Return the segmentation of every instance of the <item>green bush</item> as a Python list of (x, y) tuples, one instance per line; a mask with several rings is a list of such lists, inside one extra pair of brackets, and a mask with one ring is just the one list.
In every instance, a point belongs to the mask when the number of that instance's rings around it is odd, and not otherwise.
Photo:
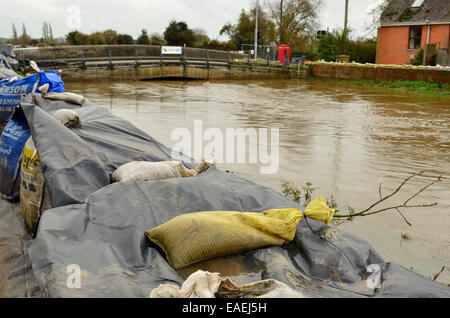
[(414, 57), (411, 61), (411, 64), (416, 66), (423, 65), (424, 55), (424, 50), (422, 49), (416, 53)]
[(350, 61), (354, 61), (358, 63), (375, 63), (376, 55), (376, 40), (349, 40), (349, 31), (343, 32), (334, 31), (325, 35), (320, 36), (316, 51), (318, 58), (327, 61), (335, 61), (338, 55), (350, 55)]

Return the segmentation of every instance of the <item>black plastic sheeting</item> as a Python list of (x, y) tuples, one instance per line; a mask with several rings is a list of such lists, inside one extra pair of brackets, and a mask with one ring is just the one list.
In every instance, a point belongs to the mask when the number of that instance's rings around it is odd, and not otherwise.
[[(184, 277), (172, 269), (165, 259), (162, 252), (146, 238), (145, 231), (159, 225), (180, 214), (202, 211), (263, 211), (274, 208), (290, 208), (299, 206), (281, 194), (235, 175), (211, 168), (197, 177), (148, 182), (110, 183), (111, 173), (121, 165), (134, 160), (161, 161), (170, 159), (170, 150), (129, 123), (88, 101), (82, 108), (62, 102), (50, 102), (37, 96), (37, 107), (24, 101), (22, 107), (29, 123), (54, 208), (45, 212), (40, 221), (38, 233), (29, 250), (33, 273), (45, 297), (148, 297), (152, 289), (163, 283), (182, 284)], [(450, 288), (430, 280), (393, 263), (386, 263), (368, 243), (352, 235), (312, 220), (303, 219), (298, 227), (295, 239), (284, 247), (271, 247), (245, 253), (241, 258), (248, 264), (256, 264), (260, 274), (241, 273), (249, 282), (273, 278), (310, 297), (450, 297)], [(72, 108), (80, 115), (81, 125), (69, 130), (54, 120), (48, 112), (61, 108)], [(381, 287), (373, 290), (368, 287), (367, 280), (370, 275), (366, 267), (371, 264), (378, 264), (381, 269)], [(81, 288), (69, 288), (67, 281), (71, 273), (66, 270), (73, 263), (81, 268)], [(11, 284), (21, 273), (10, 272), (6, 281)], [(224, 267), (231, 258), (223, 257)], [(193, 164), (185, 164), (192, 168)]]
[(42, 297), (43, 295), (38, 283), (33, 274), (31, 263), (29, 258), (28, 249), (31, 243), (31, 237), (26, 231), (24, 221), (18, 204), (14, 204), (0, 198), (0, 298), (7, 297), (20, 297), (24, 298), (37, 297)]
[(18, 70), (18, 61), (11, 57), (3, 54), (0, 51), (0, 80), (6, 78), (8, 78), (14, 76), (21, 77), (14, 71)]

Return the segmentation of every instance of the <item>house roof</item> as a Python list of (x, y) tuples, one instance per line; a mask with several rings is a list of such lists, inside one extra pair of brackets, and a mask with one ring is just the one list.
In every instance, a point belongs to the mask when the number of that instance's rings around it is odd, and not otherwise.
[(394, 24), (411, 25), (424, 23), (428, 20), (430, 24), (443, 23), (450, 23), (450, 0), (425, 0), (421, 6), (417, 8), (411, 7), (415, 0), (391, 0), (381, 16), (381, 26)]

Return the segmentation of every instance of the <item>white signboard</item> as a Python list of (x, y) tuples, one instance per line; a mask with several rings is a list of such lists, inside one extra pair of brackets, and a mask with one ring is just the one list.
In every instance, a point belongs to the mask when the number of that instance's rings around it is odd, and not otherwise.
[(182, 47), (174, 46), (162, 46), (161, 50), (162, 50), (161, 54), (176, 54), (181, 55), (182, 53)]

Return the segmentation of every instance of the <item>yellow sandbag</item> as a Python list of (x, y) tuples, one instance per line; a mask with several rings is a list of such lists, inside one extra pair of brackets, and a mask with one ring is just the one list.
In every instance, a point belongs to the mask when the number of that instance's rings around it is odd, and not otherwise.
[[(160, 247), (164, 252), (169, 263), (176, 269), (185, 267), (192, 264), (216, 257), (236, 254), (255, 249), (271, 246), (279, 246), (294, 239), (296, 228), (304, 215), (299, 209), (273, 209), (262, 213), (250, 212), (236, 212), (226, 211), (202, 212), (180, 215), (161, 225), (146, 232), (149, 239)], [(307, 208), (313, 218), (328, 220), (331, 210), (334, 215), (334, 210), (322, 205), (322, 200), (318, 198), (312, 202)], [(320, 214), (320, 207), (323, 209)]]
[(325, 198), (323, 196), (319, 196), (319, 197), (312, 201), (305, 209), (305, 213), (306, 217), (328, 224), (333, 220), (333, 217), (335, 213), (335, 210), (330, 208), (327, 206)]

